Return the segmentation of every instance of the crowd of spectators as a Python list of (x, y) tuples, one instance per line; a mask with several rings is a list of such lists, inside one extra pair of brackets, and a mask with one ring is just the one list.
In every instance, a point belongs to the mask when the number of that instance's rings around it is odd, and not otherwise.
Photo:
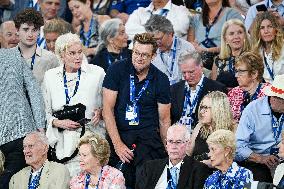
[(274, 188), (284, 188), (284, 94), (284, 0), (96, 0), (1, 0), (0, 8), (0, 189), (136, 189), (209, 189)]

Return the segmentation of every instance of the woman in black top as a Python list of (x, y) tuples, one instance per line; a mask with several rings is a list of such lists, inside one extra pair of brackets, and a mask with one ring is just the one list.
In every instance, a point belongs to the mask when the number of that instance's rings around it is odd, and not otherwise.
[(100, 44), (99, 44), (97, 53), (94, 58), (89, 62), (92, 64), (97, 65), (103, 68), (106, 72), (109, 66), (113, 63), (120, 60), (130, 58), (131, 53), (129, 49), (127, 47), (127, 41), (128, 37), (126, 33), (125, 32), (125, 27), (120, 19), (111, 19), (107, 21), (101, 26), (100, 31)]

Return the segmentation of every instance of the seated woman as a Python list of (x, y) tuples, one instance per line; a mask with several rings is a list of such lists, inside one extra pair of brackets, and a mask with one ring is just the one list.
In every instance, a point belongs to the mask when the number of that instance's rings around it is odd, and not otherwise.
[(121, 172), (115, 168), (111, 167), (107, 165), (110, 155), (110, 147), (107, 141), (97, 135), (91, 134), (93, 135), (87, 135), (81, 138), (78, 145), (80, 157), (80, 162), (81, 172), (76, 176), (71, 179), (70, 184), (70, 189), (114, 189), (125, 189), (125, 180), (123, 176), (122, 172)]
[[(50, 146), (55, 147), (57, 160), (63, 160), (57, 162), (65, 163), (72, 177), (80, 171), (79, 164), (79, 158), (76, 154), (76, 146), (80, 136), (84, 134), (84, 132), (97, 132), (104, 136), (105, 130), (103, 124), (100, 120), (101, 116), (102, 98), (102, 84), (105, 74), (102, 68), (97, 66), (88, 64), (86, 58), (83, 53), (83, 48), (79, 36), (76, 34), (67, 33), (58, 37), (56, 41), (55, 50), (56, 55), (61, 63), (61, 66), (50, 70), (45, 73), (43, 85), (43, 91), (46, 109), (47, 125), (47, 129), (46, 133), (49, 141)], [(85, 125), (84, 118), (92, 120)], [(63, 114), (67, 116), (63, 118), (58, 117)], [(73, 119), (79, 117), (80, 120), (75, 120)], [(75, 117), (71, 112), (76, 113)], [(70, 111), (71, 108), (76, 111)], [(86, 107), (84, 108), (77, 108), (79, 107)], [(64, 114), (60, 111), (63, 110)]]
[(262, 58), (258, 55), (254, 53), (250, 52), (244, 52), (238, 59), (235, 65), (235, 75), (237, 79), (239, 86), (234, 88), (228, 93), (228, 97), (231, 105), (233, 116), (236, 121), (239, 121), (242, 112), (247, 105), (252, 101), (263, 96), (264, 96), (263, 90), (265, 86), (269, 85), (269, 83), (262, 83), (263, 79), (262, 77), (264, 69), (264, 66), (262, 62)]
[(252, 30), (252, 36), (251, 34), (252, 41), (252, 45), (254, 52), (260, 54), (263, 59), (264, 68), (264, 72), (263, 77), (266, 82), (272, 83), (276, 75), (284, 74), (284, 67), (283, 42), (284, 36), (282, 28), (279, 23), (276, 17), (269, 11), (261, 13), (256, 16)]
[(250, 50), (250, 45), (247, 33), (243, 22), (237, 19), (231, 19), (226, 22), (223, 26), (221, 37), (221, 42), (220, 55), (215, 58), (214, 63), (212, 68), (211, 79), (216, 80), (226, 85), (230, 89), (239, 85), (235, 77), (235, 64), (236, 60), (242, 53)]
[(221, 37), (221, 31), (222, 27), (227, 20), (234, 19), (239, 19), (243, 22), (243, 19), (236, 9), (230, 8), (228, 0), (213, 0), (215, 1), (208, 0), (204, 0), (203, 6), (202, 10), (203, 10), (201, 14), (197, 14), (193, 17), (189, 31), (189, 41), (194, 45), (195, 49), (203, 55), (204, 67), (210, 70), (212, 69), (212, 65), (214, 58), (214, 56), (220, 52)]
[(235, 155), (236, 145), (235, 134), (231, 131), (222, 129), (214, 132), (208, 137), (207, 142), (210, 150), (209, 155), (212, 166), (218, 170), (208, 177), (204, 185), (204, 189), (243, 189), (245, 184), (250, 182), (254, 179), (251, 171), (245, 168), (241, 167), (235, 162), (233, 161)]
[[(284, 188), (284, 163), (282, 163), (278, 165), (275, 171), (274, 177), (273, 180), (273, 184), (279, 187), (280, 188)], [(282, 131), (281, 136), (282, 137), (281, 141), (279, 145), (279, 151), (278, 155), (283, 161), (284, 157), (284, 131)]]
[(126, 33), (125, 32), (125, 27), (122, 21), (121, 20), (116, 18), (117, 19), (110, 19), (103, 23), (100, 29), (100, 44), (98, 45), (97, 52), (95, 56), (90, 62), (92, 64), (97, 65), (103, 68), (106, 72), (109, 66), (113, 63), (120, 60), (129, 58), (131, 57), (131, 53), (129, 49), (127, 47), (127, 41), (128, 37)]
[(207, 154), (208, 154), (209, 150), (208, 146), (206, 142), (207, 137), (213, 132), (219, 129), (225, 129), (229, 130), (234, 131), (236, 126), (232, 117), (232, 114), (230, 110), (230, 105), (226, 94), (218, 91), (214, 91), (204, 96), (201, 102), (198, 110), (198, 114), (199, 122), (193, 131), (191, 139), (191, 144), (189, 149), (188, 154), (192, 156), (197, 160), (202, 161), (208, 165), (210, 165)]

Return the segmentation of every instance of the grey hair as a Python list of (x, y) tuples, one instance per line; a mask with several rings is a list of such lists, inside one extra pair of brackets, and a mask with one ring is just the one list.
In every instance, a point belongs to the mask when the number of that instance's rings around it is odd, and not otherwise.
[(107, 41), (111, 38), (115, 38), (113, 37), (117, 36), (120, 24), (121, 25), (123, 25), (123, 22), (120, 20), (122, 19), (114, 18), (106, 21), (102, 24), (99, 31), (100, 41), (99, 43), (97, 53), (109, 44), (109, 41)]
[(72, 43), (80, 43), (81, 45), (81, 41), (78, 35), (77, 34), (73, 34), (69, 32), (69, 33), (64, 34), (58, 37), (55, 43), (55, 54), (57, 57), (60, 63), (63, 64), (61, 59), (61, 55), (64, 51), (65, 53), (67, 49)]
[(174, 29), (172, 24), (170, 20), (169, 20), (163, 16), (159, 15), (152, 15), (148, 21), (146, 22), (144, 26), (146, 31), (149, 32), (162, 32), (166, 34), (173, 33), (174, 33)]
[(180, 65), (186, 63), (186, 60), (191, 59), (195, 60), (196, 65), (202, 65), (202, 61), (201, 54), (196, 51), (184, 51), (186, 52), (182, 52), (178, 60), (178, 64)]
[(4, 169), (5, 158), (3, 153), (2, 152), (1, 150), (0, 152), (0, 175), (3, 173)]
[(3, 33), (4, 29), (4, 26), (9, 23), (14, 24), (15, 27), (15, 24), (13, 20), (9, 20), (4, 22), (0, 25), (0, 33)]
[[(178, 122), (169, 127), (170, 128), (174, 129), (174, 130), (178, 129), (176, 128), (182, 128), (180, 129), (184, 130), (184, 134), (183, 132), (185, 140), (190, 140), (190, 136), (191, 136), (190, 132), (185, 125), (182, 124)], [(175, 131), (173, 131), (175, 132), (177, 131)]]
[(34, 131), (26, 135), (26, 137), (33, 135), (35, 135), (40, 141), (41, 142), (45, 145), (49, 146), (47, 145), (49, 145), (47, 136), (42, 132), (36, 131)]

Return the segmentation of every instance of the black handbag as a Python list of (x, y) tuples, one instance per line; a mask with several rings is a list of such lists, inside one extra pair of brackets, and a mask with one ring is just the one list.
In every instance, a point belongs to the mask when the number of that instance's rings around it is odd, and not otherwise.
[[(64, 106), (63, 110), (60, 110), (55, 112), (54, 111), (52, 115), (60, 120), (69, 119), (76, 122), (81, 123), (79, 124), (83, 127), (82, 128), (80, 136), (81, 138), (85, 133), (85, 124), (90, 121), (90, 119), (86, 119), (85, 116), (86, 106), (80, 103), (75, 105), (69, 106)], [(59, 160), (56, 155), (56, 149), (50, 146), (49, 145), (48, 156), (49, 161), (54, 161), (60, 163), (64, 163), (74, 158), (78, 153), (78, 149), (76, 147), (76, 149), (72, 154), (72, 155)], [(65, 129), (59, 128), (59, 131), (63, 131)]]

